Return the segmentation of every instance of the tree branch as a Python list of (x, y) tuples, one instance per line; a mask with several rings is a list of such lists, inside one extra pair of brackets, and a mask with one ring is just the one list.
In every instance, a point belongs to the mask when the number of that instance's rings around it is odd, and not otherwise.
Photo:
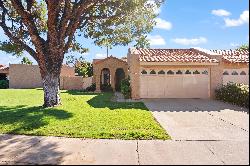
[(0, 0), (0, 8), (2, 8), (2, 16), (1, 20), (0, 25), (2, 28), (4, 32), (10, 39), (12, 41), (19, 46), (29, 53), (37, 62), (38, 60), (38, 59), (35, 51), (21, 40), (13, 35), (10, 30), (8, 26), (6, 24), (6, 18), (5, 18), (7, 11), (3, 4), (2, 0)]
[(46, 1), (47, 5), (48, 13), (48, 19), (47, 23), (48, 29), (47, 41), (50, 43), (50, 47), (54, 47), (59, 45), (59, 32), (57, 27), (58, 23), (58, 18), (60, 10), (60, 2), (61, 4), (62, 0), (54, 0), (56, 1), (49, 0), (51, 1)]
[(37, 51), (40, 52), (42, 52), (45, 45), (45, 40), (41, 37), (40, 36), (35, 24), (35, 23), (30, 13), (24, 9), (24, 8), (21, 1), (19, 0), (11, 0), (11, 2), (13, 6), (16, 10), (18, 14), (22, 17), (23, 22), (27, 28), (29, 32), (31, 39), (35, 46)]

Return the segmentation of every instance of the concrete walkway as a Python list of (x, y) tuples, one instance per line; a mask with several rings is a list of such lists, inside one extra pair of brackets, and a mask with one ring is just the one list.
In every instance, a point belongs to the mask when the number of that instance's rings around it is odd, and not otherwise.
[[(86, 140), (74, 138), (45, 137), (12, 135), (0, 135), (0, 164), (61, 164), (129, 164), (137, 165), (150, 164), (185, 164), (189, 165), (194, 164), (247, 164), (249, 160), (246, 154), (248, 155), (247, 146), (244, 141), (240, 141), (232, 143), (228, 141), (217, 142), (197, 141), (181, 141), (139, 140), (141, 141), (133, 140)], [(227, 145), (227, 151), (222, 147)]]

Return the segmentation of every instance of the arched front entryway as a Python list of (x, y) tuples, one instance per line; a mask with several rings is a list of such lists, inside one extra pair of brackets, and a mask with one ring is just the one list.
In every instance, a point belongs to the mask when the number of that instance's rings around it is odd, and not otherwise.
[(120, 86), (119, 86), (122, 79), (127, 77), (128, 75), (128, 65), (126, 61), (119, 59), (115, 57), (110, 56), (110, 57), (100, 60), (93, 60), (93, 83), (97, 84), (96, 85), (96, 92), (101, 92), (103, 88), (102, 84), (104, 83), (109, 84), (108, 89), (109, 90), (116, 91), (116, 89), (120, 90)]
[(125, 73), (123, 69), (122, 68), (118, 68), (115, 73), (115, 90), (117, 91), (121, 91), (121, 82), (124, 78), (125, 80)]

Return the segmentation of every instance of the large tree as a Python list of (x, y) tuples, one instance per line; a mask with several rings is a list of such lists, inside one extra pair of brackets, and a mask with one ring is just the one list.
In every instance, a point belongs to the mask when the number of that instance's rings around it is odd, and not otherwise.
[(101, 46), (112, 45), (126, 45), (132, 41), (145, 42), (146, 34), (150, 32), (155, 24), (154, 18), (157, 16), (153, 10), (160, 6), (163, 0), (0, 0), (0, 25), (9, 40), (1, 42), (1, 49), (12, 53), (19, 54), (24, 51), (28, 52), (38, 63), (43, 83), (44, 95), (44, 106), (49, 107), (61, 104), (59, 93), (59, 78), (64, 56), (69, 51), (74, 51), (85, 52), (84, 44), (79, 44), (78, 36), (92, 39), (94, 43)]

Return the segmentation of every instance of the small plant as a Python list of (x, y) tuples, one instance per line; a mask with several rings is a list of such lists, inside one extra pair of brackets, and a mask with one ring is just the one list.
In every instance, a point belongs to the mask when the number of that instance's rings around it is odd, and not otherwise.
[(86, 88), (85, 91), (90, 92), (94, 92), (96, 89), (96, 84), (94, 83), (92, 83), (92, 85)]
[(219, 100), (221, 100), (225, 102), (231, 103), (236, 105), (245, 107), (249, 108), (249, 87), (248, 85), (233, 83), (231, 82), (226, 85), (222, 85), (222, 86), (215, 90), (216, 99)]
[(113, 89), (110, 84), (101, 84), (101, 88), (100, 86), (102, 92), (113, 92)]
[(7, 80), (0, 80), (0, 89), (5, 89), (9, 88), (9, 81)]
[(128, 78), (124, 79), (121, 81), (121, 93), (124, 95), (125, 99), (131, 98), (131, 92), (130, 79)]

